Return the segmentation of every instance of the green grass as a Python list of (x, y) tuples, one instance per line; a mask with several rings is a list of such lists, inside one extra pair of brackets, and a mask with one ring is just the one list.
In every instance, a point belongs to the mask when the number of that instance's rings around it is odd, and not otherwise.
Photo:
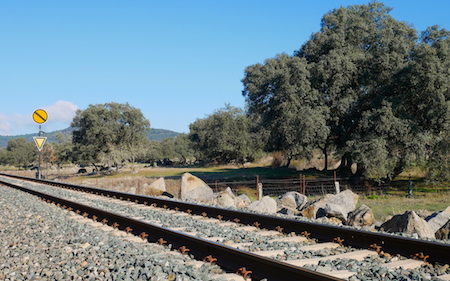
[(311, 169), (304, 171), (298, 171), (292, 168), (280, 167), (282, 168), (260, 167), (251, 167), (245, 168), (233, 166), (210, 166), (212, 167), (168, 168), (152, 168), (141, 171), (137, 174), (142, 176), (157, 177), (180, 177), (183, 173), (188, 172), (206, 181), (216, 180), (235, 181), (239, 181), (254, 180), (258, 175), (260, 179), (298, 179), (301, 173), (309, 178), (326, 177), (333, 177), (333, 171), (322, 172), (315, 169)]
[[(183, 173), (189, 172), (207, 182), (222, 181), (254, 181), (257, 175), (262, 179), (272, 179), (276, 178), (287, 179), (298, 179), (301, 173), (309, 178), (324, 177), (333, 177), (333, 171), (322, 172), (315, 169), (310, 169), (303, 171), (298, 171), (294, 169), (284, 168), (258, 167), (249, 167), (245, 168), (233, 166), (177, 167), (168, 167), (146, 168), (140, 164), (135, 166), (137, 172), (131, 172), (131, 168), (125, 169), (118, 173), (107, 176), (101, 175), (75, 175), (77, 169), (73, 168), (68, 174), (68, 169), (62, 170), (61, 173), (67, 172), (67, 181), (82, 184), (100, 185), (105, 188), (116, 184), (128, 188), (127, 180), (132, 186), (136, 180), (142, 184), (155, 180), (150, 178), (164, 177), (169, 183), (170, 189), (175, 193), (180, 184), (180, 178)], [(436, 186), (431, 185), (419, 177), (412, 177), (414, 198), (407, 198), (409, 177), (403, 177), (392, 183), (392, 187), (379, 193), (368, 195), (360, 194), (358, 205), (365, 204), (372, 209), (378, 221), (384, 221), (389, 217), (397, 214), (401, 214), (408, 210), (426, 210), (430, 212), (441, 211), (450, 206), (450, 196), (448, 185)], [(238, 194), (246, 194), (252, 201), (256, 200), (256, 191), (252, 188), (240, 186), (236, 188)], [(23, 171), (24, 175), (33, 177), (34, 171)], [(56, 176), (56, 171), (47, 178), (51, 179)], [(0, 167), (5, 171), (12, 167)], [(315, 196), (311, 196), (307, 200), (314, 200)]]
[(450, 193), (441, 193), (437, 194), (423, 193), (416, 193), (412, 198), (408, 198), (403, 192), (403, 196), (395, 195), (389, 195), (379, 196), (375, 195), (367, 196), (359, 196), (358, 205), (364, 204), (371, 208), (374, 213), (376, 221), (384, 221), (391, 216), (403, 213), (410, 210), (415, 211), (426, 210), (430, 212), (442, 211), (450, 205)]
[[(244, 181), (247, 180), (254, 180), (257, 175), (261, 178), (293, 178), (297, 179), (301, 173), (294, 169), (288, 168), (253, 167), (245, 168), (234, 166), (211, 166), (209, 167), (187, 167), (147, 168), (144, 169), (138, 168), (139, 172), (132, 174), (136, 176), (173, 178), (180, 177), (185, 173), (188, 172), (206, 181), (215, 180)], [(120, 177), (124, 175), (130, 175), (129, 172), (124, 171), (109, 177)], [(313, 176), (312, 172), (309, 173)]]

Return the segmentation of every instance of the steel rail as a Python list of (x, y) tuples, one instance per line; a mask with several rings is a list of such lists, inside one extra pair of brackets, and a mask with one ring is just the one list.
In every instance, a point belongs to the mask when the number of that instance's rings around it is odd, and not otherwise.
[[(427, 261), (443, 264), (450, 264), (450, 244), (404, 237), (337, 226), (327, 225), (255, 213), (226, 209), (203, 205), (189, 203), (168, 199), (139, 195), (84, 186), (18, 176), (12, 176), (14, 177), (77, 190), (109, 196), (142, 204), (153, 204), (157, 206), (173, 209), (199, 215), (204, 215), (215, 218), (219, 217), (225, 220), (239, 220), (240, 223), (245, 224), (252, 225), (257, 222), (260, 228), (273, 229), (281, 229), (286, 233), (294, 232), (300, 234), (306, 232), (312, 237), (324, 242), (334, 241), (338, 237), (344, 245), (359, 248), (370, 248), (372, 244), (381, 247), (382, 251), (392, 254), (399, 254), (407, 257), (424, 256), (428, 256)], [(4, 174), (0, 175), (11, 176)]]
[(30, 189), (0, 180), (1, 184), (20, 190), (39, 197), (49, 203), (58, 204), (64, 208), (71, 208), (85, 217), (93, 219), (96, 221), (107, 221), (107, 224), (119, 229), (145, 238), (149, 241), (153, 241), (157, 242), (161, 238), (165, 240), (175, 248), (185, 247), (189, 250), (189, 254), (198, 259), (203, 259), (211, 254), (217, 260), (215, 263), (222, 267), (236, 272), (239, 268), (245, 268), (252, 271), (251, 276), (252, 280), (260, 280), (266, 278), (271, 281), (276, 280), (284, 281), (289, 280), (335, 281), (343, 279), (341, 279), (291, 265), (228, 246), (165, 228), (146, 222), (121, 215), (74, 202)]

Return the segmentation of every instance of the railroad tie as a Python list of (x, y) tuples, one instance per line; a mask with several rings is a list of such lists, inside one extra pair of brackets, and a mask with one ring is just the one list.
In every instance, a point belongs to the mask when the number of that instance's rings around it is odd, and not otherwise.
[(304, 246), (298, 248), (299, 250), (306, 251), (318, 251), (324, 249), (332, 249), (340, 247), (341, 245), (337, 243), (332, 242), (328, 242), (326, 243), (320, 243)]
[(444, 275), (438, 276), (440, 280), (441, 279), (446, 281), (450, 281), (450, 274), (446, 274)]
[(402, 267), (404, 269), (412, 269), (417, 268), (426, 263), (420, 260), (411, 259), (408, 259), (404, 260), (400, 260), (380, 265), (389, 269), (394, 269)]
[(252, 253), (254, 253), (261, 256), (268, 257), (276, 257), (278, 255), (283, 255), (285, 252), (285, 250), (268, 250), (266, 251), (256, 251)]
[(270, 242), (297, 242), (299, 243), (304, 242), (308, 240), (306, 237), (302, 236), (293, 236), (289, 237), (283, 237), (271, 239)]
[(328, 260), (343, 259), (353, 259), (361, 261), (365, 259), (367, 256), (376, 255), (378, 254), (374, 251), (368, 250), (360, 250), (358, 251), (350, 252), (342, 254), (335, 255), (324, 257), (308, 259), (291, 260), (287, 260), (286, 263), (297, 266), (303, 266), (307, 264), (313, 264), (317, 265), (320, 261)]
[(226, 239), (224, 237), (220, 237), (216, 236), (218, 237), (207, 237), (203, 238), (203, 239), (214, 242), (222, 242)]
[[(301, 247), (297, 248), (303, 251), (314, 251), (329, 248), (327, 249), (336, 248), (340, 246), (340, 245), (336, 243), (330, 243), (320, 243)], [(283, 255), (285, 252), (285, 250), (269, 250), (265, 251), (255, 251), (254, 253), (262, 256), (269, 257), (275, 257), (278, 255)], [(300, 239), (304, 237), (291, 237), (294, 238)], [(281, 238), (280, 237), (280, 241), (286, 241)], [(296, 239), (292, 239), (290, 240), (294, 240)]]
[(240, 275), (232, 273), (226, 273), (224, 274), (218, 274), (214, 276), (211, 277), (214, 278), (225, 278), (225, 280), (230, 281), (242, 281), (249, 280)]
[[(401, 267), (404, 269), (412, 269), (417, 268), (423, 265), (424, 263), (423, 261), (410, 259), (405, 259), (407, 260), (400, 260), (392, 262), (387, 263), (381, 266), (388, 268), (389, 269), (396, 269)], [(327, 272), (324, 274), (330, 275), (334, 277), (345, 279), (346, 279), (357, 273), (352, 271), (344, 270), (341, 270), (337, 271), (333, 271)], [(440, 279), (446, 280), (450, 280), (450, 273), (448, 276), (449, 279), (444, 279), (439, 276)]]

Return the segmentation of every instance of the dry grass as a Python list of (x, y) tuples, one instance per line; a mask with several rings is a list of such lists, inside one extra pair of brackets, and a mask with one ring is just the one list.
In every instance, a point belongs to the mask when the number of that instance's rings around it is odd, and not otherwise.
[[(96, 187), (104, 189), (108, 189), (147, 195), (159, 195), (160, 191), (151, 190), (148, 187), (160, 177), (165, 177), (166, 191), (179, 198), (181, 184), (181, 175), (186, 172), (190, 172), (199, 175), (199, 177), (214, 175), (220, 177), (232, 175), (246, 176), (249, 173), (259, 173), (266, 172), (273, 176), (279, 173), (280, 178), (287, 176), (279, 170), (260, 170), (257, 168), (251, 168), (239, 169), (235, 166), (206, 167), (198, 168), (145, 168), (143, 166), (137, 166), (134, 170), (130, 168), (123, 169), (120, 173), (107, 176), (103, 175), (84, 175), (77, 174), (78, 168), (74, 167), (70, 167), (59, 171), (53, 170), (44, 170), (43, 174), (49, 179)], [(414, 192), (415, 198), (406, 198), (406, 193), (403, 191), (397, 194), (366, 196), (361, 195), (358, 204), (366, 204), (374, 211), (375, 217), (378, 221), (384, 221), (388, 218), (394, 215), (403, 213), (408, 210), (415, 210), (413, 211), (425, 210), (432, 212), (444, 210), (450, 205), (450, 193)], [(256, 199), (256, 192), (254, 189), (242, 186), (237, 188), (237, 194), (246, 194), (252, 201)], [(414, 169), (404, 173), (403, 177), (419, 177), (423, 171), (419, 169)], [(28, 171), (14, 171), (15, 174), (30, 177), (34, 177), (36, 172), (27, 170)], [(318, 159), (316, 163), (309, 163), (298, 161), (292, 162), (299, 166), (308, 167), (313, 164), (317, 166), (322, 159)], [(269, 162), (270, 156), (264, 161)], [(309, 200), (313, 200), (312, 196)]]
[[(162, 191), (148, 187), (159, 178), (153, 178), (142, 176), (127, 176), (119, 177), (115, 176), (113, 177), (92, 177), (90, 178), (78, 177), (70, 179), (79, 184), (105, 189), (114, 190), (122, 192), (133, 193), (152, 196), (156, 196), (161, 195)], [(181, 180), (171, 179), (165, 179), (166, 191), (176, 197), (179, 197), (181, 186)]]
[(243, 186), (238, 186), (237, 188), (236, 186), (237, 193), (236, 191), (237, 195), (245, 194), (251, 201), (256, 201), (257, 199), (257, 193), (255, 189), (250, 188)]
[[(298, 171), (302, 171), (306, 170), (311, 169), (323, 170), (325, 167), (325, 159), (322, 153), (320, 152), (316, 152), (314, 157), (310, 160), (302, 159), (295, 159), (291, 161), (291, 163), (290, 167), (294, 168)], [(328, 158), (328, 168), (329, 170), (336, 169), (340, 164), (340, 160), (336, 158), (334, 158), (334, 155), (329, 155)]]

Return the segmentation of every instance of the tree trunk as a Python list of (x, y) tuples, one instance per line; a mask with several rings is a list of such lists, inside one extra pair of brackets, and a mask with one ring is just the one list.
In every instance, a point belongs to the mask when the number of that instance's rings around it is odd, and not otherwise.
[(286, 166), (288, 169), (290, 165), (293, 157), (294, 156), (291, 155), (287, 156), (287, 162)]
[(324, 155), (324, 171), (327, 171), (328, 169), (328, 156), (327, 152), (328, 148), (328, 145), (325, 143), (323, 147), (318, 146), (320, 147), (319, 148), (323, 151), (322, 152)]
[(353, 163), (349, 152), (347, 152), (343, 154), (341, 158), (341, 162), (340, 165), (337, 170), (344, 176), (348, 177), (352, 175), (351, 167)]

